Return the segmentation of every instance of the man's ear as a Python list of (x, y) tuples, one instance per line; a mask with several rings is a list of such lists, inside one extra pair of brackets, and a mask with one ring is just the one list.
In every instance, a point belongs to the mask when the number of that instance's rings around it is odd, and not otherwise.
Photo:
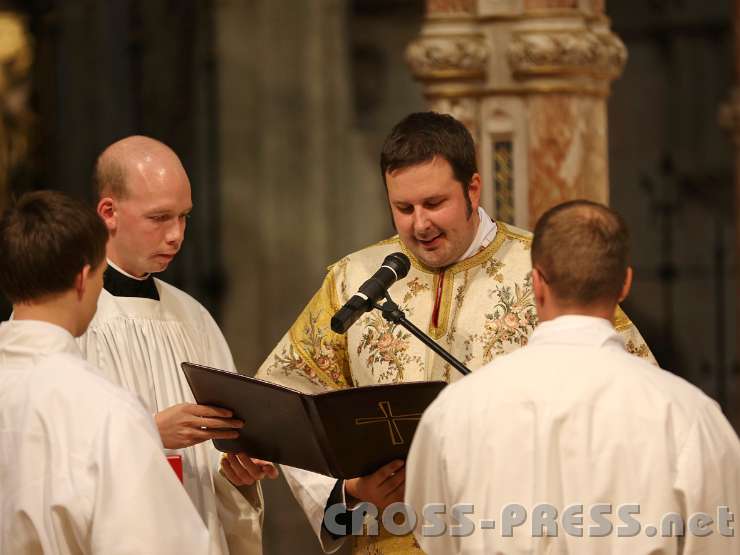
[(86, 264), (79, 273), (75, 276), (74, 285), (78, 300), (82, 299), (86, 290), (87, 284), (88, 279), (91, 271), (91, 266), (88, 264)]
[(468, 190), (468, 194), (470, 199), (471, 207), (473, 212), (477, 211), (480, 204), (481, 184), (481, 179), (479, 174), (475, 173), (472, 177), (469, 186)]
[(537, 301), (542, 302), (545, 294), (545, 289), (547, 285), (545, 281), (542, 276), (536, 268), (532, 268), (532, 283), (534, 295)]
[(633, 277), (633, 272), (632, 268), (628, 266), (626, 270), (625, 278), (622, 289), (619, 296), (618, 301), (620, 303), (627, 297), (630, 291), (632, 283)]
[(115, 230), (117, 226), (117, 209), (115, 200), (110, 197), (102, 197), (98, 203), (97, 208), (97, 212), (104, 222), (109, 232), (111, 232)]

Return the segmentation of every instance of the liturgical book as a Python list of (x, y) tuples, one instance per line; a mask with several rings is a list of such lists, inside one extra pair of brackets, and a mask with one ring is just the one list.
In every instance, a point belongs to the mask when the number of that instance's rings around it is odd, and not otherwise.
[(245, 423), (237, 440), (214, 440), (215, 447), (222, 452), (245, 452), (256, 458), (300, 468), (343, 479), (370, 474), (393, 459), (405, 459), (414, 433), (423, 412), (445, 386), (445, 382), (437, 381), (365, 386), (314, 394), (307, 394), (279, 385), (229, 372), (184, 362), (182, 367), (198, 404), (227, 408)]

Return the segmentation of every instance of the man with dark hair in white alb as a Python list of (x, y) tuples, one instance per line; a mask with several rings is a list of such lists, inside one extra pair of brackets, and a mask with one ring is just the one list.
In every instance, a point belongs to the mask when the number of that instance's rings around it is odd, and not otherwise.
[[(539, 323), (525, 347), (501, 357), (443, 391), (423, 415), (408, 456), (405, 498), (421, 519), (428, 504), (443, 504), (446, 532), (436, 535), (419, 525), (414, 534), (427, 555), (492, 553), (647, 554), (740, 553), (738, 534), (731, 535), (732, 514), (740, 510), (740, 442), (716, 403), (688, 382), (629, 353), (611, 321), (616, 306), (629, 292), (633, 275), (628, 263), (628, 233), (622, 218), (608, 207), (588, 201), (573, 201), (551, 208), (536, 224), (531, 251), (533, 289)], [(472, 505), (468, 519), (476, 528), (469, 534), (452, 534), (454, 505)], [(681, 520), (684, 533), (666, 531), (667, 518)], [(556, 525), (537, 526), (544, 516)], [(481, 528), (482, 521), (495, 522), (495, 527)], [(634, 505), (631, 516), (619, 508)], [(695, 514), (707, 514), (700, 527)]]
[(43, 553), (120, 555), (138, 553), (207, 555), (209, 543), (207, 531), (177, 477), (166, 461), (154, 422), (136, 397), (97, 375), (99, 371), (83, 359), (74, 338), (84, 333), (94, 313), (103, 282), (107, 230), (94, 210), (57, 192), (41, 191), (25, 195), (0, 219), (0, 290), (13, 304), (13, 319), (0, 325), (0, 553), (18, 555)]

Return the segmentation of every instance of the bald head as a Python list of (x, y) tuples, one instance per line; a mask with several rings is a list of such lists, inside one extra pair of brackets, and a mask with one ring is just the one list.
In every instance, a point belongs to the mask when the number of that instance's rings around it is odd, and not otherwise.
[(94, 174), (94, 181), (98, 197), (97, 211), (106, 224), (110, 235), (107, 251), (108, 258), (127, 273), (137, 276), (163, 271), (178, 252), (184, 238), (187, 218), (192, 210), (191, 190), (188, 177), (177, 155), (166, 145), (156, 140), (142, 136), (131, 136), (112, 144), (98, 158)]
[(536, 224), (531, 252), (532, 264), (542, 277), (561, 306), (586, 307), (590, 305), (616, 303), (622, 295), (628, 268), (628, 231), (622, 218), (606, 206), (585, 200), (578, 200), (561, 204), (547, 211)]
[(124, 199), (133, 191), (129, 189), (139, 181), (136, 177), (155, 181), (166, 173), (187, 177), (178, 157), (172, 149), (160, 141), (144, 136), (131, 136), (120, 140), (107, 147), (97, 159), (93, 177), (94, 185), (98, 200), (107, 196), (119, 199)]

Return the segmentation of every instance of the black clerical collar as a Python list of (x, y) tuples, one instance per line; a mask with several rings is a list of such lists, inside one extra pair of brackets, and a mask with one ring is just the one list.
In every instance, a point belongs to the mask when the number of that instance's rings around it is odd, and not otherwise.
[(109, 264), (104, 274), (104, 287), (111, 295), (119, 297), (130, 297), (147, 298), (159, 301), (159, 295), (153, 278), (150, 273), (146, 278), (141, 280), (125, 275), (113, 266)]

